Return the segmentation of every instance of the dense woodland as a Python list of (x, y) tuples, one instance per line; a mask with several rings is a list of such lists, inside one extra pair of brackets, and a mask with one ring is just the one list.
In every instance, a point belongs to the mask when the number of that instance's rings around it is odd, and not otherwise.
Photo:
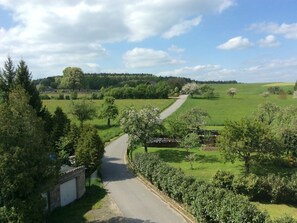
[[(63, 71), (63, 76), (49, 77), (33, 81), (40, 91), (45, 93), (52, 92), (72, 90), (75, 91), (90, 91), (94, 92), (92, 99), (103, 99), (104, 96), (111, 96), (117, 99), (124, 99), (129, 98), (133, 99), (156, 98), (166, 98), (170, 95), (174, 95), (178, 93), (186, 83), (194, 82), (190, 78), (178, 77), (159, 77), (152, 74), (137, 74), (121, 73), (117, 74), (113, 73), (83, 73), (79, 68), (69, 67)], [(231, 83), (238, 83), (235, 81), (206, 81), (208, 82), (195, 81), (200, 84)], [(66, 76), (71, 76), (75, 69), (77, 76), (77, 82), (69, 85), (69, 81), (72, 81)]]

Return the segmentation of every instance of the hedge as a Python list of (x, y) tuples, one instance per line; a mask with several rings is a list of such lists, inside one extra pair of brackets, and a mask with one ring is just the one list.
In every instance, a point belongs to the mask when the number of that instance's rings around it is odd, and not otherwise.
[(184, 204), (192, 215), (196, 218), (198, 222), (221, 223), (225, 222), (240, 223), (257, 223), (270, 222), (270, 220), (266, 213), (264, 213), (258, 210), (255, 205), (251, 204), (245, 196), (238, 195), (229, 190), (215, 186), (209, 183), (199, 181), (187, 176), (180, 170), (169, 166), (164, 162), (155, 154), (137, 154), (133, 160), (133, 164), (135, 171), (142, 175), (159, 189), (176, 201)]

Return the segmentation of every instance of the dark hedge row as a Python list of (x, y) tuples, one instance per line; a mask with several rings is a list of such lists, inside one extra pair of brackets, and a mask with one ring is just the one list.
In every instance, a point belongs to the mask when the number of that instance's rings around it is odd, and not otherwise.
[(199, 222), (223, 223), (224, 222), (243, 223), (247, 222), (252, 223), (257, 223), (270, 222), (269, 218), (266, 214), (261, 212), (243, 196), (235, 194), (229, 190), (223, 189), (204, 182), (199, 181), (187, 176), (180, 170), (169, 166), (164, 162), (155, 154), (137, 154), (134, 159), (133, 162), (135, 170), (143, 176), (160, 190), (176, 201), (185, 205), (190, 212), (197, 220)]
[(297, 204), (297, 174), (295, 174), (290, 177), (282, 177), (274, 174), (270, 174), (266, 176), (259, 176), (252, 174), (246, 176), (236, 177), (229, 172), (222, 171), (218, 171), (213, 178), (213, 184), (218, 187), (225, 188), (233, 191), (238, 194), (242, 194), (247, 196), (253, 201), (258, 201), (274, 203)]

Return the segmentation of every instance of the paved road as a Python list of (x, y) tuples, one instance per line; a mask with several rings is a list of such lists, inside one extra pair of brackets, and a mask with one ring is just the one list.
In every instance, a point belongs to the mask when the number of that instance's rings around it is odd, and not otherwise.
[[(102, 174), (104, 184), (108, 191), (110, 192), (111, 196), (119, 208), (125, 218), (130, 219), (127, 221), (134, 223), (181, 223), (186, 222), (181, 215), (180, 215), (149, 190), (136, 178), (128, 170), (125, 164), (124, 159), (126, 153), (128, 136), (125, 134), (114, 141), (105, 148), (106, 151), (103, 160), (101, 172)], [(179, 99), (161, 114), (161, 119), (166, 118), (182, 105), (182, 103), (186, 100), (186, 96), (180, 96)]]

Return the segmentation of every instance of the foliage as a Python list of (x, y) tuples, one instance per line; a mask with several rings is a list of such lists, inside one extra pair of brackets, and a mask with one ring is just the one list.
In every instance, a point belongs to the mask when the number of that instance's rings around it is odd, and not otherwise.
[(81, 128), (80, 128), (74, 124), (73, 124), (69, 126), (71, 127), (70, 128), (65, 135), (60, 137), (58, 141), (56, 143), (56, 151), (60, 161), (63, 164), (69, 164), (69, 156), (73, 156), (75, 153), (75, 149), (76, 149), (81, 132)]
[(80, 122), (81, 127), (82, 126), (84, 121), (88, 120), (92, 120), (96, 115), (96, 109), (94, 105), (91, 101), (88, 101), (84, 99), (74, 103), (72, 100), (71, 109), (71, 114), (75, 116)]
[(66, 67), (63, 71), (63, 77), (61, 83), (63, 87), (70, 89), (74, 91), (76, 89), (80, 89), (82, 86), (83, 78), (84, 74), (82, 70), (80, 68), (76, 67)]
[(195, 133), (190, 133), (184, 137), (180, 143), (181, 147), (185, 148), (187, 153), (186, 154), (186, 160), (189, 161), (191, 168), (192, 170), (193, 168), (193, 163), (196, 159), (196, 158), (195, 154), (190, 154), (189, 150), (192, 149), (196, 148), (200, 145), (198, 137), (199, 136)]
[(202, 126), (206, 124), (206, 118), (209, 117), (208, 113), (203, 110), (199, 108), (192, 108), (192, 109), (186, 112), (180, 116), (180, 119), (183, 120), (183, 121), (187, 127), (187, 133), (194, 132), (192, 133), (197, 133), (197, 132), (200, 128)]
[(51, 134), (51, 139), (54, 145), (58, 142), (60, 138), (65, 136), (70, 127), (70, 121), (67, 116), (59, 106), (56, 109), (52, 118), (52, 130), (50, 134)]
[(256, 119), (263, 123), (270, 125), (271, 125), (274, 120), (276, 119), (278, 114), (280, 110), (280, 107), (275, 104), (270, 102), (267, 102), (259, 105), (257, 110), (254, 112), (253, 117), (256, 117)]
[(188, 209), (194, 216), (198, 222), (239, 222), (237, 223), (252, 222), (262, 223), (269, 219), (267, 215), (261, 212), (244, 197), (223, 189), (215, 187), (207, 183), (194, 180), (190, 177), (185, 176), (183, 172), (174, 168), (170, 167), (154, 154), (137, 154), (133, 162), (135, 170), (146, 178), (157, 187), (169, 196), (179, 202), (183, 201), (187, 205)]
[(235, 193), (244, 195), (248, 196), (250, 200), (255, 201), (275, 203), (296, 204), (297, 202), (297, 195), (296, 178), (296, 174), (289, 177), (282, 177), (278, 175), (274, 174), (269, 174), (266, 176), (258, 176), (254, 174), (250, 174), (245, 176), (239, 176), (235, 178), (233, 174), (222, 171), (218, 171), (214, 177), (212, 182), (215, 186), (228, 189), (234, 191)]
[(189, 83), (188, 83), (183, 86), (181, 91), (183, 94), (187, 94), (191, 96), (191, 97), (195, 94), (199, 94), (199, 85), (197, 83), (193, 82)]
[(104, 145), (97, 132), (96, 128), (89, 126), (84, 126), (80, 135), (77, 146), (75, 150), (75, 164), (78, 166), (84, 165), (86, 168), (86, 175), (89, 176), (98, 168), (104, 153)]
[(124, 132), (129, 134), (129, 143), (133, 145), (136, 143), (141, 143), (144, 147), (144, 149), (147, 153), (147, 144), (149, 140), (153, 138), (153, 137), (161, 126), (160, 114), (160, 110), (158, 108), (147, 106), (138, 111), (133, 107), (127, 109), (122, 113), (121, 118), (121, 126)]
[(229, 172), (225, 171), (223, 171), (219, 170), (214, 176), (212, 180), (212, 184), (216, 187), (224, 188), (229, 189), (231, 189), (232, 186), (232, 182), (234, 178), (234, 175)]
[(4, 69), (2, 69), (2, 73), (0, 70), (0, 93), (1, 91), (4, 95), (3, 96), (6, 101), (8, 100), (10, 90), (12, 89), (14, 84), (15, 80), (16, 73), (15, 68), (12, 61), (10, 57), (8, 57), (6, 61), (4, 63)]
[[(146, 105), (151, 105), (157, 107), (161, 110), (166, 108), (176, 100), (174, 99), (132, 99), (134, 100), (128, 99), (123, 100), (116, 100), (115, 103), (119, 110), (119, 113), (128, 107), (134, 106), (138, 110)], [(119, 118), (115, 119), (113, 124), (110, 128), (106, 128), (106, 120), (102, 119), (95, 119), (88, 121), (84, 122), (95, 126), (99, 130), (99, 134), (102, 140), (105, 142), (117, 136), (123, 132), (120, 127), (119, 122)], [(48, 100), (43, 101), (44, 105), (48, 108), (51, 113), (53, 114), (57, 106), (61, 107), (66, 114), (70, 114), (70, 112), (72, 101)], [(93, 100), (92, 102), (96, 108), (100, 108), (103, 104), (103, 100)], [(72, 122), (79, 124), (79, 121), (72, 115), (68, 115)]]
[(0, 107), (0, 195), (0, 216), (1, 222), (15, 222), (26, 223), (43, 222), (45, 203), (40, 194), (47, 191), (57, 178), (58, 171), (56, 163), (50, 159), (50, 151), (46, 143), (47, 139), (43, 124), (41, 119), (37, 117), (35, 110), (28, 104), (29, 98), (24, 89), (18, 88), (10, 93), (9, 98), (9, 103), (1, 104)]
[(115, 98), (111, 97), (105, 97), (104, 100), (104, 102), (100, 112), (100, 118), (106, 118), (107, 120), (107, 126), (110, 127), (110, 120), (116, 118), (119, 112), (117, 106), (115, 104)]
[[(239, 121), (230, 121), (226, 122), (225, 128), (220, 132), (219, 140), (219, 146), (226, 160), (233, 162), (237, 158), (243, 160), (245, 164), (245, 172), (248, 174), (250, 171), (250, 166), (252, 161), (255, 161), (260, 158), (275, 154), (279, 147), (279, 143), (275, 136), (272, 133), (268, 126), (258, 121), (251, 119), (244, 118)], [(256, 157), (253, 153), (257, 153)]]
[(233, 98), (237, 93), (237, 89), (235, 88), (230, 88), (229, 90), (228, 88), (227, 95), (228, 95), (232, 97)]

